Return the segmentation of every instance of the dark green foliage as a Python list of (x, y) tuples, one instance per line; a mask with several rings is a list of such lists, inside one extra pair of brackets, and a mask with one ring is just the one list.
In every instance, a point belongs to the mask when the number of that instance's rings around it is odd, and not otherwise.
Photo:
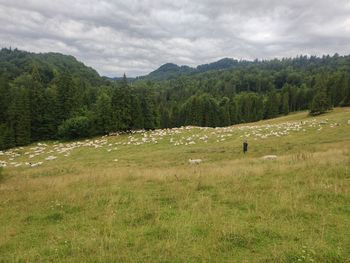
[[(181, 109), (180, 114), (180, 125), (192, 125), (210, 127), (215, 127), (220, 125), (222, 121), (223, 115), (217, 102), (214, 98), (207, 94), (204, 94), (198, 97), (193, 96), (187, 100)], [(229, 121), (229, 116), (226, 115), (227, 121)]]
[(241, 123), (242, 122), (251, 122), (259, 120), (263, 118), (264, 116), (264, 106), (263, 101), (264, 97), (254, 93), (245, 93), (245, 92), (236, 96), (235, 99), (236, 103), (235, 104), (236, 106), (237, 122)]
[(13, 132), (13, 136), (15, 139), (16, 145), (25, 145), (31, 143), (31, 128), (30, 107), (29, 92), (23, 87), (14, 87), (11, 89), (10, 100), (11, 102), (8, 109), (8, 117), (9, 129)]
[(155, 96), (149, 89), (145, 89), (142, 94), (141, 99), (141, 108), (143, 113), (144, 119), (144, 128), (147, 129), (154, 129), (159, 127), (159, 115), (158, 110), (156, 106), (155, 100)]
[(87, 137), (92, 135), (91, 128), (91, 122), (89, 118), (84, 116), (77, 116), (79, 117), (74, 117), (69, 119), (65, 121), (59, 126), (58, 130), (58, 134), (60, 138), (69, 140), (72, 139), (82, 138)]
[(106, 134), (112, 131), (113, 131), (113, 114), (110, 95), (109, 97), (107, 93), (103, 92), (102, 92), (97, 99), (95, 113), (95, 129), (98, 134)]
[(319, 91), (314, 97), (310, 106), (310, 114), (313, 115), (318, 115), (324, 113), (331, 108), (326, 93), (323, 91)]
[(77, 91), (71, 75), (67, 72), (63, 72), (59, 77), (57, 81), (57, 92), (58, 102), (60, 106), (60, 109), (57, 117), (58, 117), (60, 121), (62, 121), (72, 116), (75, 109), (77, 109), (76, 104), (75, 96), (77, 95)]
[(141, 100), (139, 96), (133, 95), (131, 97), (131, 129), (136, 130), (138, 129), (142, 129), (144, 126), (144, 117), (141, 104)]
[(50, 83), (59, 73), (68, 72), (73, 76), (87, 80), (91, 85), (101, 85), (103, 81), (95, 70), (76, 60), (73, 56), (69, 56), (57, 53), (43, 53), (39, 54), (31, 53), (15, 49), (9, 49), (3, 48), (0, 52), (0, 72), (5, 72), (8, 78), (12, 80), (25, 73), (31, 72), (34, 64), (35, 64), (39, 72), (41, 81), (46, 84)]
[(280, 102), (280, 98), (279, 93), (278, 95), (276, 91), (272, 91), (268, 94), (265, 106), (265, 118), (273, 118), (277, 116), (278, 116), (279, 112)]
[(10, 94), (10, 85), (9, 87), (8, 79), (4, 76), (0, 75), (0, 123), (2, 123), (6, 122), (7, 116), (8, 115), (6, 115), (10, 100), (9, 96)]
[(112, 105), (114, 129), (117, 130), (126, 131), (130, 129), (131, 123), (131, 96), (130, 91), (128, 87), (117, 87), (119, 88), (115, 88), (112, 95), (111, 104)]
[(15, 146), (15, 141), (14, 134), (13, 130), (6, 125), (4, 124), (0, 124), (0, 149), (7, 149)]
[(286, 92), (282, 94), (282, 98), (281, 107), (280, 113), (285, 114), (283, 115), (287, 115), (289, 112), (289, 94), (290, 93)]
[(163, 65), (156, 70), (152, 72), (146, 76), (141, 77), (138, 79), (145, 79), (155, 81), (164, 80), (178, 77), (182, 75), (187, 75), (195, 72), (196, 70), (187, 66), (179, 66), (175, 64), (172, 63), (168, 63)]
[(219, 104), (220, 110), (221, 119), (220, 120), (220, 126), (228, 126), (231, 124), (230, 107), (230, 101), (228, 97), (224, 97), (220, 102)]
[(341, 99), (339, 103), (339, 105), (343, 107), (346, 106), (350, 106), (350, 75), (344, 73), (342, 81), (342, 86), (339, 93), (340, 93), (339, 99)]
[(170, 114), (168, 109), (164, 107), (161, 107), (160, 110), (160, 126), (163, 128), (170, 128), (171, 126), (171, 121)]

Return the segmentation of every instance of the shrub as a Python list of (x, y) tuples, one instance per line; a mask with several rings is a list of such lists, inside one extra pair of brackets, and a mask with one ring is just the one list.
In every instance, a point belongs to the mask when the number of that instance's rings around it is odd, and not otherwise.
[(319, 115), (326, 112), (327, 111), (332, 108), (331, 107), (329, 101), (325, 92), (321, 91), (316, 94), (311, 103), (310, 110), (310, 115)]
[(77, 116), (79, 117), (75, 117), (68, 119), (61, 124), (58, 129), (58, 134), (60, 138), (69, 140), (72, 139), (82, 138), (87, 137), (91, 135), (91, 122), (89, 118), (84, 116)]

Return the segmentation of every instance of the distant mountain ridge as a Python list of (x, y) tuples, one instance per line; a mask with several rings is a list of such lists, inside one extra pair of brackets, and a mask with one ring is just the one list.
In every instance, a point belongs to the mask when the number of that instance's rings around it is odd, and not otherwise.
[(234, 68), (236, 66), (241, 62), (237, 60), (230, 58), (224, 58), (217, 61), (211, 63), (199, 65), (195, 68), (184, 65), (180, 66), (176, 64), (172, 63), (167, 63), (162, 65), (157, 69), (153, 71), (147, 75), (138, 77), (136, 78), (139, 79), (157, 81), (170, 79), (178, 77), (182, 75), (188, 75), (197, 73), (201, 73), (213, 70), (221, 70)]

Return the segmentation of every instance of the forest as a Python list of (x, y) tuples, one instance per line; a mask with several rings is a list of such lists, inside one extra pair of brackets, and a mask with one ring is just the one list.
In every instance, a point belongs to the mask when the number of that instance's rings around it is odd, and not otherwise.
[[(126, 76), (116, 80), (100, 76), (95, 70), (84, 65), (73, 57), (55, 53), (36, 54), (15, 49), (3, 48), (0, 52), (0, 150), (29, 144), (37, 141), (62, 139), (66, 140), (96, 136), (116, 132), (128, 132), (132, 130), (180, 127), (186, 125), (217, 127), (272, 118), (303, 110), (309, 110), (311, 114), (320, 114), (332, 108), (350, 105), (350, 56), (341, 56), (337, 54), (319, 57), (313, 56), (300, 56), (293, 58), (248, 61), (224, 60), (200, 66), (195, 69), (173, 64), (165, 69), (150, 74), (130, 81)], [(176, 70), (176, 74), (169, 74), (169, 70)]]

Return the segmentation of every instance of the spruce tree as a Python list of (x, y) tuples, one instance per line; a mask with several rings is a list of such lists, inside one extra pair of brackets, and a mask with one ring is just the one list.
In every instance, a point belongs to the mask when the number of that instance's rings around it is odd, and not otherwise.
[(9, 94), (10, 96), (10, 87), (8, 81), (8, 79), (4, 76), (0, 75), (0, 124), (2, 123), (6, 123), (7, 121), (7, 110), (9, 105), (10, 99)]
[(131, 96), (131, 128), (134, 130), (142, 129), (144, 126), (144, 118), (141, 105), (141, 101), (139, 97), (136, 94)]
[(96, 106), (96, 116), (95, 114), (97, 128), (95, 126), (96, 131), (100, 134), (106, 134), (112, 131), (113, 129), (113, 125), (112, 127), (113, 121), (111, 99), (105, 92), (102, 92), (97, 99)]
[(60, 121), (66, 120), (67, 119), (72, 116), (75, 108), (75, 103), (76, 87), (72, 77), (70, 73), (68, 72), (63, 72), (59, 77), (57, 81), (57, 92), (59, 107), (59, 115), (58, 117)]
[(230, 102), (229, 98), (225, 97), (219, 102), (221, 118), (220, 122), (220, 126), (228, 126), (231, 124), (230, 111)]
[(14, 133), (12, 129), (5, 124), (0, 124), (0, 150), (2, 150), (10, 148), (15, 146), (15, 142)]
[(13, 87), (11, 94), (11, 103), (8, 110), (9, 122), (9, 126), (11, 130), (13, 130), (16, 145), (25, 145), (31, 143), (31, 127), (30, 110), (29, 93), (26, 89), (22, 87), (21, 88)]
[(50, 139), (50, 129), (48, 129), (49, 124), (44, 116), (47, 110), (47, 107), (45, 95), (45, 88), (41, 82), (41, 78), (38, 67), (34, 65), (29, 79), (27, 84), (30, 91), (29, 93), (30, 99), (31, 126), (31, 140), (36, 141), (42, 139)]

